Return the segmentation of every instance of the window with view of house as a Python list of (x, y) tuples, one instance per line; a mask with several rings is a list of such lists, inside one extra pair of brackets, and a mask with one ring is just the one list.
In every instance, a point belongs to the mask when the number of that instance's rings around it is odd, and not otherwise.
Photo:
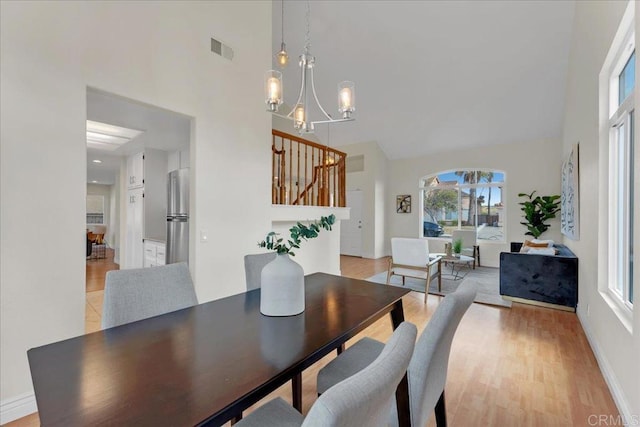
[(634, 269), (633, 261), (634, 239), (634, 166), (635, 100), (634, 96), (635, 78), (635, 37), (632, 12), (630, 16), (624, 17), (601, 73), (601, 93), (608, 107), (607, 114), (606, 129), (601, 129), (601, 143), (606, 144), (608, 149), (608, 173), (602, 178), (608, 180), (608, 199), (606, 199), (608, 212), (608, 284), (608, 292), (623, 310), (630, 312), (633, 307), (633, 291)]
[(421, 218), (422, 232), (423, 237), (449, 237), (454, 229), (477, 229), (478, 240), (505, 241), (504, 231), (505, 209), (503, 202), (503, 189), (505, 182), (505, 173), (500, 171), (470, 170), (454, 170), (442, 172), (422, 178), (420, 183), (422, 212)]

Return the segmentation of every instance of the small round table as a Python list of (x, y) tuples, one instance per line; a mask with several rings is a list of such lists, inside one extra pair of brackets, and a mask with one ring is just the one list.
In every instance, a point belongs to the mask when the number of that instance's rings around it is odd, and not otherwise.
[(444, 253), (435, 253), (430, 255), (441, 257), (441, 262), (445, 264), (450, 263), (452, 264), (452, 274), (454, 277), (454, 281), (462, 278), (465, 276), (460, 276), (460, 268), (456, 272), (455, 267), (457, 265), (466, 264), (468, 265), (474, 261), (474, 258), (469, 256), (463, 255), (453, 255), (449, 256)]

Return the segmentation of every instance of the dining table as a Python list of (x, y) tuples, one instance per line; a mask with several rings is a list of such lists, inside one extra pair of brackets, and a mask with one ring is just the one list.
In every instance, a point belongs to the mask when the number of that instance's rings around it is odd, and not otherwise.
[[(141, 426), (182, 426), (205, 425), (217, 426), (241, 417), (242, 412), (289, 381), (293, 381), (293, 404), (300, 412), (302, 407), (302, 372), (331, 352), (344, 347), (345, 342), (384, 316), (389, 315), (394, 330), (404, 319), (402, 299), (409, 289), (323, 273), (305, 275), (305, 311), (297, 316), (271, 317), (260, 314), (260, 289), (253, 290), (169, 313), (31, 349), (28, 357), (41, 426), (92, 426), (96, 425)], [(405, 375), (396, 392), (399, 422), (402, 427), (410, 425), (407, 379)]]

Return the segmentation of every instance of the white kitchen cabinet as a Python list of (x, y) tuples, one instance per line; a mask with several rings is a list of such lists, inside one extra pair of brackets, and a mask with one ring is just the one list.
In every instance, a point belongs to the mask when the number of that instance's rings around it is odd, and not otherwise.
[(154, 241), (148, 240), (144, 240), (144, 267), (153, 267), (158, 266), (165, 265), (165, 243)]
[(126, 225), (126, 268), (142, 268), (143, 264), (143, 236), (144, 208), (143, 204), (144, 196), (144, 188), (129, 190), (127, 194)]
[[(147, 262), (143, 243), (143, 239), (151, 239), (157, 241), (166, 241), (167, 169), (167, 152), (153, 149), (145, 149), (145, 151), (128, 157), (126, 163), (127, 175), (123, 184), (126, 194), (125, 202), (127, 207), (125, 221), (126, 237), (124, 258), (126, 262), (120, 268), (142, 268)], [(152, 264), (157, 265), (157, 260)]]
[(144, 153), (140, 152), (132, 155), (127, 158), (127, 188), (130, 189), (141, 187), (144, 185)]

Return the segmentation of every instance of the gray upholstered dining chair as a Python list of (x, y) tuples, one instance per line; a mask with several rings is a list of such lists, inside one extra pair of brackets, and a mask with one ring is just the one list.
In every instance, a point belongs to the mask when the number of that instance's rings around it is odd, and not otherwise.
[(305, 418), (280, 398), (271, 401), (258, 409), (236, 425), (238, 427), (291, 427), (295, 426), (312, 427), (355, 427), (368, 426), (373, 427), (387, 425), (389, 414), (395, 402), (395, 391), (406, 371), (414, 348), (417, 331), (415, 325), (403, 321), (372, 363), (355, 374), (332, 387), (316, 400)]
[(277, 254), (274, 252), (270, 252), (266, 253), (245, 255), (244, 260), (247, 291), (260, 288), (261, 280), (261, 273), (263, 268), (269, 263), (275, 259)]
[[(457, 290), (444, 298), (427, 324), (417, 343), (407, 371), (408, 378), (411, 421), (412, 426), (425, 426), (430, 417), (431, 412), (435, 409), (437, 426), (446, 426), (446, 416), (444, 398), (444, 388), (446, 380), (450, 350), (453, 338), (460, 321), (476, 295), (475, 284), (469, 281), (461, 282)], [(380, 353), (384, 347), (384, 343), (368, 338), (363, 338), (332, 361), (319, 371), (317, 382), (318, 394), (324, 394), (335, 384), (366, 368)], [(394, 412), (388, 420), (397, 422), (397, 417)]]
[(198, 304), (196, 295), (187, 264), (182, 262), (158, 267), (109, 271), (106, 276), (102, 318), (102, 328), (105, 329), (193, 306)]

